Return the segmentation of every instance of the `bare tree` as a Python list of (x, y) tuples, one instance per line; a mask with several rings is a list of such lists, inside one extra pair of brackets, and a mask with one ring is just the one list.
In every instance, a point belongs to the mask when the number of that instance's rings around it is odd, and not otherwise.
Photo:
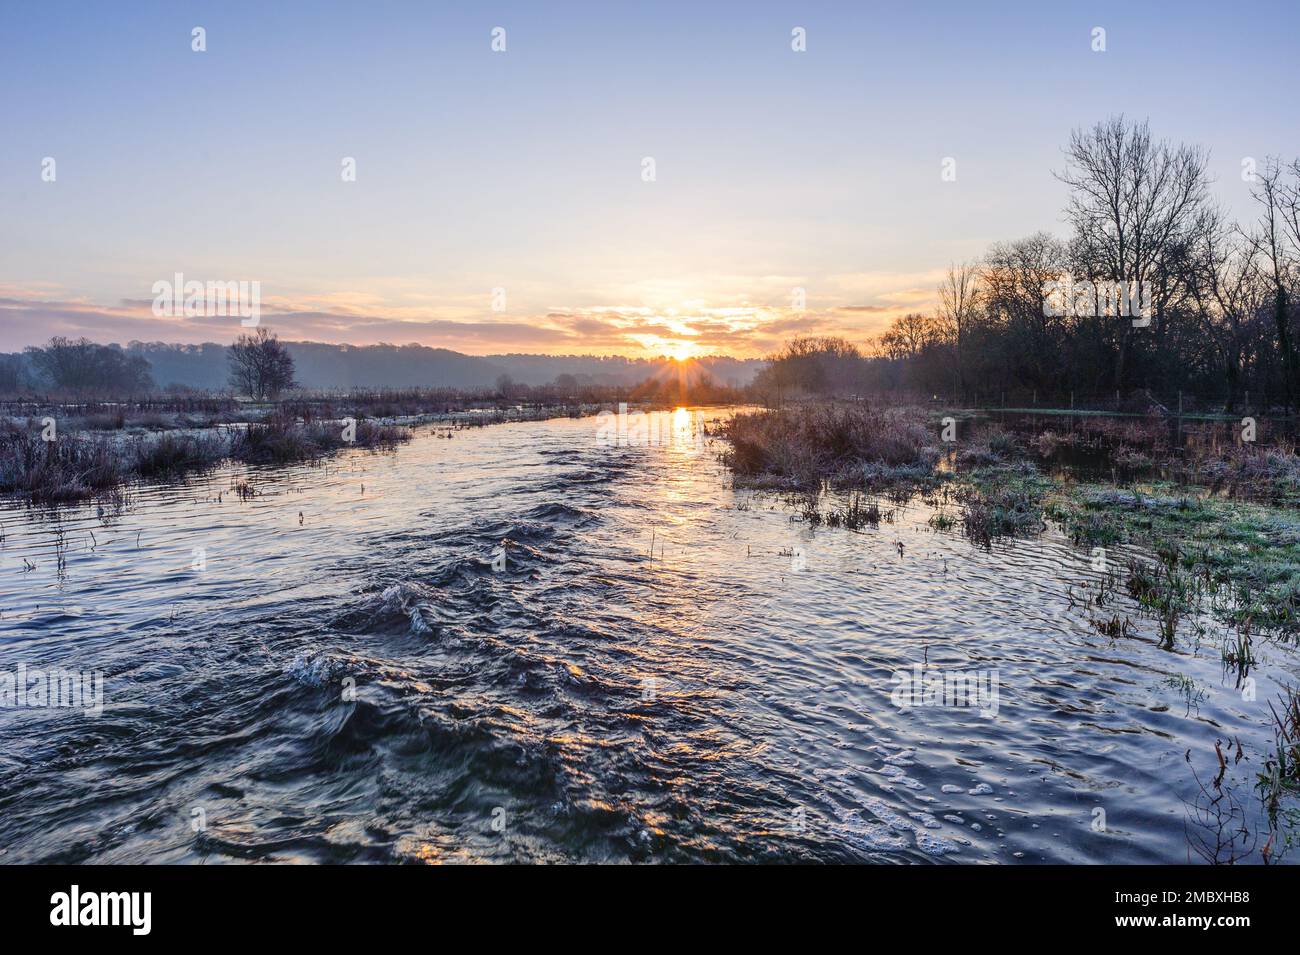
[(964, 360), (966, 344), (976, 317), (980, 299), (979, 268), (976, 263), (963, 263), (959, 265), (950, 264), (945, 278), (938, 288), (940, 299), (937, 317), (945, 335), (953, 344), (953, 349), (958, 393), (964, 395), (966, 391), (965, 368)]
[[(1170, 282), (1172, 257), (1181, 255), (1207, 206), (1207, 154), (1202, 148), (1152, 140), (1147, 122), (1131, 123), (1119, 116), (1072, 134), (1067, 150), (1067, 169), (1057, 177), (1072, 189), (1067, 215), (1073, 225), (1075, 258), (1090, 279), (1122, 283), (1150, 283), (1156, 320), (1163, 321), (1170, 302), (1187, 291)], [(1097, 319), (1109, 322), (1114, 351), (1113, 385), (1117, 390), (1125, 387), (1132, 323), (1123, 315)]]
[(265, 328), (259, 328), (255, 333), (242, 335), (229, 347), (230, 380), (233, 387), (256, 400), (275, 399), (284, 391), (295, 387), (293, 360), (286, 347)]
[(895, 360), (916, 358), (938, 345), (943, 339), (943, 330), (934, 317), (915, 312), (906, 314), (894, 320), (887, 331), (881, 336), (880, 343), (882, 349), (888, 357)]
[(1261, 235), (1261, 247), (1273, 293), (1272, 312), (1282, 366), (1283, 390), (1289, 405), (1295, 401), (1298, 389), (1296, 353), (1290, 330), (1292, 305), (1291, 290), (1300, 271), (1300, 159), (1291, 165), (1290, 171), (1296, 179), (1288, 184), (1285, 178), (1285, 168), (1276, 160), (1267, 160), (1263, 171), (1258, 175), (1252, 195), (1261, 207), (1258, 223)]
[(793, 339), (783, 345), (779, 351), (767, 358), (769, 365), (756, 378), (756, 386), (761, 392), (774, 394), (778, 405), (786, 391), (796, 389), (809, 393), (825, 394), (842, 393), (857, 390), (861, 385), (863, 356), (858, 347), (844, 338), (808, 336)]
[(148, 391), (153, 385), (148, 361), (140, 356), (127, 355), (119, 346), (97, 344), (85, 338), (73, 340), (57, 335), (45, 347), (28, 347), (26, 354), (32, 366), (52, 387), (79, 395), (90, 393), (116, 395)]
[(1251, 323), (1264, 311), (1267, 288), (1259, 263), (1262, 240), (1258, 235), (1247, 234), (1228, 222), (1219, 209), (1214, 211), (1198, 235), (1190, 261), (1193, 272), (1188, 282), (1202, 329), (1208, 337), (1223, 367), (1228, 390), (1226, 409), (1233, 412), (1242, 390), (1243, 364), (1247, 356)]
[(1050, 314), (1044, 307), (1044, 294), (1048, 283), (1061, 281), (1065, 276), (1066, 251), (1062, 242), (1046, 232), (1040, 232), (1019, 240), (994, 244), (986, 255), (980, 278), (982, 288), (981, 301), (987, 331), (996, 333), (1004, 342), (1002, 362), (1016, 373), (1018, 379), (1045, 393), (1074, 385), (1073, 370), (1067, 366), (1066, 352), (1071, 339), (1079, 329), (1076, 317), (1068, 314)]
[(55, 336), (43, 347), (29, 347), (27, 353), (32, 365), (53, 387), (66, 389), (74, 393), (82, 393), (91, 387), (94, 375), (94, 344), (84, 337), (78, 340), (72, 340), (62, 336)]

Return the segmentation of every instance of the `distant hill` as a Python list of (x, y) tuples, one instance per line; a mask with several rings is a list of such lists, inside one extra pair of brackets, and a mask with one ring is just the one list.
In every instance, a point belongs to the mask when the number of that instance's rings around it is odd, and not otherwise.
[[(383, 345), (361, 347), (303, 342), (285, 342), (295, 362), (296, 376), (300, 386), (311, 389), (389, 388), (438, 386), (460, 388), (474, 388), (492, 384), (504, 370), (483, 359), (447, 350), (414, 345), (401, 346)], [(127, 348), (128, 353), (142, 355), (150, 364), (155, 383), (160, 387), (178, 383), (205, 390), (218, 390), (227, 387), (228, 369), (225, 346), (212, 343), (189, 345), (132, 342)]]
[[(302, 387), (316, 389), (443, 387), (471, 389), (493, 387), (503, 375), (520, 384), (539, 385), (550, 383), (559, 375), (573, 375), (579, 384), (634, 386), (650, 378), (674, 374), (675, 363), (670, 358), (636, 359), (614, 356), (558, 356), (519, 354), (472, 356), (446, 349), (415, 345), (350, 346), (307, 342), (285, 342), (295, 362), (297, 380)], [(216, 343), (186, 345), (130, 342), (124, 351), (148, 360), (154, 382), (161, 389), (175, 383), (202, 390), (222, 390), (228, 386), (227, 347)], [(724, 357), (704, 357), (693, 361), (718, 384), (739, 387), (749, 383), (765, 363), (759, 360)], [(24, 355), (7, 359), (21, 367), (27, 363)]]

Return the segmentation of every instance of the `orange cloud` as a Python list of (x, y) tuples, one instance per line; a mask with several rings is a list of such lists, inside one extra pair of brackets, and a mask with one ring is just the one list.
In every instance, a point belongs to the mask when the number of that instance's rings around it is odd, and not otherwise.
[[(936, 296), (922, 284), (934, 275), (860, 273), (832, 276), (817, 285), (795, 276), (764, 276), (749, 282), (764, 298), (691, 298), (674, 282), (649, 282), (635, 288), (643, 297), (634, 304), (558, 305), (528, 310), (513, 307), (493, 313), (488, 295), (433, 297), (420, 283), (386, 280), (378, 290), (352, 292), (339, 290), (293, 295), (262, 293), (262, 323), (285, 339), (353, 344), (416, 343), (474, 354), (529, 352), (548, 354), (614, 354), (627, 356), (728, 354), (738, 357), (761, 357), (795, 335), (835, 334), (861, 343), (881, 332), (899, 314), (928, 307)], [(51, 284), (31, 283), (20, 286), (0, 286), (0, 348), (10, 350), (45, 341), (53, 335), (84, 336), (99, 341), (229, 342), (244, 330), (235, 317), (155, 317), (151, 299), (128, 299), (109, 306), (64, 293)], [(741, 288), (744, 277), (718, 278), (719, 286)], [(806, 310), (791, 306), (796, 290), (806, 300)]]

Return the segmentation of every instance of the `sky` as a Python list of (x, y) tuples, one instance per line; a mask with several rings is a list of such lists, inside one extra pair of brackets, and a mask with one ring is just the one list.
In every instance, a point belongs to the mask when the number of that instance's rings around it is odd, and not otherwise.
[[(929, 309), (948, 263), (976, 258), (992, 243), (1046, 230), (1064, 235), (1063, 149), (1071, 131), (1118, 113), (1150, 121), (1155, 136), (1207, 146), (1216, 197), (1236, 216), (1251, 216), (1243, 157), (1300, 156), (1300, 68), (1294, 56), (1300, 3), (1014, 3), (517, 3), (3, 2), (0, 16), (0, 349), (14, 350), (61, 333), (101, 341), (229, 342), (242, 330), (238, 317), (155, 315), (154, 284), (180, 273), (188, 280), (259, 282), (262, 322), (283, 338), (357, 344), (414, 342), (473, 353), (761, 355), (795, 334), (838, 334), (863, 342), (905, 311)], [(806, 51), (791, 49), (794, 29), (805, 30)], [(194, 27), (204, 28), (205, 51), (192, 50)], [(1095, 27), (1105, 29), (1105, 52), (1093, 50)], [(505, 51), (492, 50), (496, 27), (504, 29)], [(342, 177), (347, 157), (355, 160), (355, 181)]]

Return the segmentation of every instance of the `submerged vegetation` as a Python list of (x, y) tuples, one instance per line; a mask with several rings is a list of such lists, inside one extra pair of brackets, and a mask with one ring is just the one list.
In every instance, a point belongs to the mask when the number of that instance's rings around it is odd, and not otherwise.
[(1158, 556), (1156, 562), (1137, 562), (1128, 575), (1129, 590), (1171, 628), (1204, 603), (1230, 623), (1249, 623), (1254, 629), (1300, 632), (1300, 512), (1293, 506), (1300, 497), (1300, 464), (1290, 447), (1259, 448), (1206, 440), (1207, 430), (1186, 433), (1183, 447), (1172, 445), (1161, 422), (1080, 418), (1065, 432), (1040, 425), (1032, 417), (996, 422), (966, 416), (944, 442), (945, 424), (956, 416), (917, 407), (890, 407), (861, 402), (827, 402), (736, 414), (724, 430), (729, 443), (722, 457), (740, 482), (810, 491), (825, 486), (898, 495), (948, 486), (961, 513), (938, 512), (931, 523), (939, 530), (959, 524), (972, 541), (987, 546), (1000, 537), (1038, 534), (1052, 520), (1082, 549), (1131, 545)]
[(410, 429), (367, 421), (354, 422), (351, 426), (352, 432), (334, 422), (295, 423), (284, 419), (273, 419), (265, 423), (252, 425), (234, 433), (229, 455), (236, 460), (253, 464), (283, 464), (311, 460), (347, 447), (375, 449), (390, 449), (410, 438)]
[[(1086, 598), (1070, 594), (1072, 608), (1081, 599), (1093, 630), (1113, 640), (1139, 638), (1132, 619), (1107, 606), (1115, 593), (1126, 593), (1153, 625), (1160, 646), (1173, 650), (1190, 631), (1197, 641), (1206, 633), (1204, 618), (1215, 617), (1227, 630), (1220, 652), (1224, 668), (1241, 688), (1258, 662), (1257, 638), (1295, 643), (1300, 637), (1300, 462), (1293, 447), (1277, 435), (1268, 447), (1232, 440), (1231, 432), (1210, 422), (1169, 422), (1155, 415), (1133, 418), (1036, 415), (988, 416), (907, 406), (885, 406), (860, 401), (820, 402), (735, 415), (723, 430), (729, 445), (722, 455), (738, 484), (799, 490), (806, 497), (801, 516), (810, 523), (857, 528), (879, 522), (845, 517), (873, 512), (863, 493), (901, 501), (918, 494), (936, 507), (928, 523), (938, 533), (959, 529), (977, 546), (989, 549), (998, 538), (1036, 535), (1053, 523), (1090, 558), (1100, 578), (1085, 584)], [(1276, 861), (1294, 843), (1300, 818), (1300, 696), (1291, 688), (1271, 707), (1277, 744), (1258, 772), (1258, 788), (1267, 810), (1269, 833), (1244, 838), (1240, 802), (1224, 781), (1225, 756), (1216, 748), (1219, 773), (1204, 780), (1193, 771), (1202, 793), (1188, 810), (1196, 829), (1188, 844), (1208, 862), (1233, 862), (1259, 852), (1266, 863)], [(825, 519), (816, 502), (828, 487), (850, 494), (848, 510)], [(1177, 686), (1191, 710), (1204, 695), (1184, 678)]]

